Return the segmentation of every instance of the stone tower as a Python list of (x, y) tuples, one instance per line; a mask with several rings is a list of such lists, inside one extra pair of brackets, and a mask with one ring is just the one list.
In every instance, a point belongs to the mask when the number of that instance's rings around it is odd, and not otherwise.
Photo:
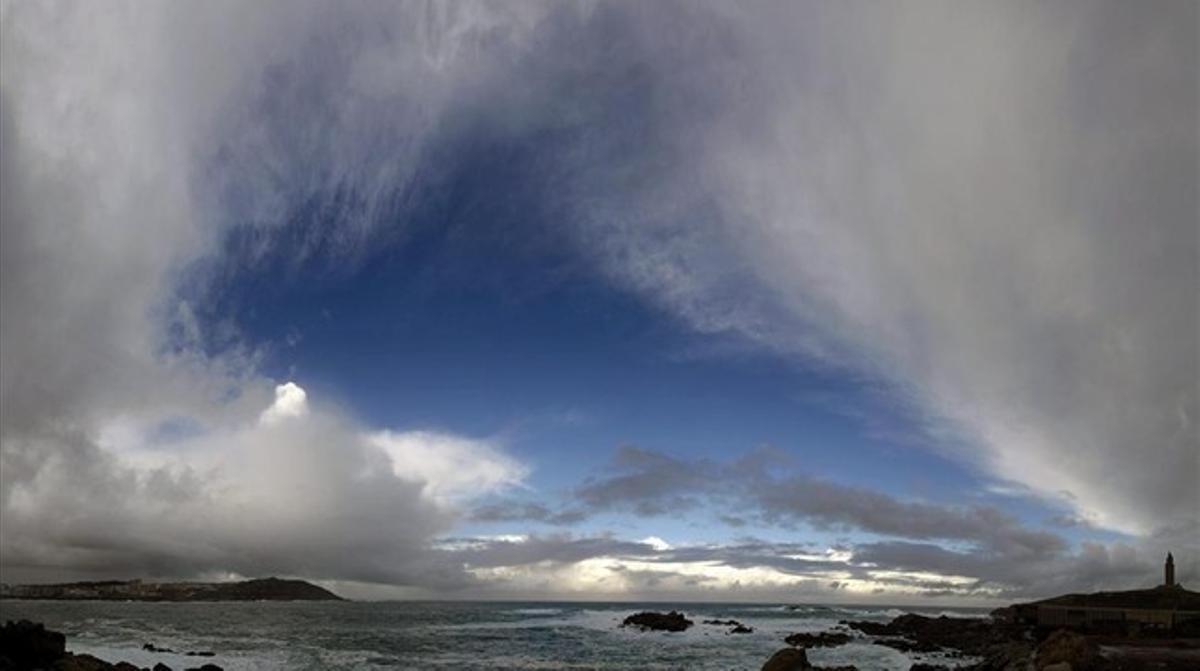
[(1175, 568), (1172, 554), (1169, 552), (1166, 558), (1164, 569), (1164, 585), (1167, 587), (1173, 587), (1175, 584)]

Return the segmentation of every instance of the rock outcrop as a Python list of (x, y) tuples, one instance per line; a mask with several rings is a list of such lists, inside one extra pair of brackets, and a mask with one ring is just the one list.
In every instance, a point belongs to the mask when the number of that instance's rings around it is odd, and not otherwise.
[(644, 631), (658, 631), (679, 632), (684, 631), (693, 625), (692, 621), (688, 619), (681, 613), (674, 611), (663, 613), (646, 611), (634, 614), (625, 618), (621, 625), (623, 627), (636, 627)]
[(998, 621), (981, 618), (954, 618), (943, 616), (935, 618), (914, 614), (904, 614), (885, 624), (867, 621), (841, 622), (847, 626), (873, 637), (887, 636), (892, 638), (884, 639), (876, 638), (875, 643), (908, 652), (933, 652), (945, 649), (951, 649), (970, 655), (984, 655), (993, 646), (1007, 643), (1023, 636), (1024, 630), (1017, 626)]

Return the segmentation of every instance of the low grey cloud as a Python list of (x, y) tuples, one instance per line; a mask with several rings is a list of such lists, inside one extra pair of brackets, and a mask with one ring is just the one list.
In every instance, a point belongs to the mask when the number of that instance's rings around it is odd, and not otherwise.
[(953, 506), (903, 501), (882, 493), (856, 487), (849, 487), (805, 476), (797, 476), (770, 481), (755, 481), (751, 486), (754, 502), (765, 520), (773, 522), (783, 521), (804, 522), (820, 527), (841, 527), (912, 539), (948, 539), (978, 542), (992, 552), (1010, 559), (1058, 552), (1065, 548), (1065, 541), (1052, 533), (1028, 529), (1011, 516), (995, 508), (984, 506)]
[(542, 504), (523, 504), (514, 501), (479, 508), (476, 519), (550, 521), (566, 522), (608, 511), (628, 511), (643, 515), (694, 515), (700, 512), (728, 517), (727, 509), (737, 510), (735, 527), (752, 520), (772, 526), (793, 527), (804, 524), (821, 529), (837, 528), (911, 539), (969, 540), (1007, 557), (1035, 556), (1062, 551), (1065, 542), (1052, 532), (1029, 529), (1010, 515), (994, 507), (945, 505), (902, 500), (875, 490), (844, 485), (801, 473), (773, 474), (766, 465), (786, 462), (775, 450), (755, 450), (729, 463), (679, 458), (643, 448), (622, 445), (614, 454), (608, 475), (590, 478), (569, 495), (563, 512), (556, 512)]
[(572, 509), (556, 511), (545, 505), (538, 503), (522, 502), (507, 500), (476, 506), (470, 513), (470, 519), (479, 522), (501, 522), (524, 521), (538, 522), (556, 525), (571, 525), (582, 521), (588, 517), (588, 513), (580, 509)]
[(574, 564), (586, 559), (599, 557), (644, 558), (654, 557), (657, 553), (652, 546), (644, 543), (620, 540), (610, 536), (591, 537), (587, 536), (578, 537), (567, 534), (524, 537), (517, 540), (504, 538), (492, 539), (447, 539), (440, 544), (450, 549), (446, 550), (446, 557), (473, 567), (487, 567), (528, 565), (546, 562), (560, 564)]
[(606, 477), (593, 478), (579, 487), (574, 494), (579, 503), (592, 510), (626, 509), (642, 515), (657, 515), (672, 511), (688, 511), (698, 504), (698, 495), (711, 494), (715, 479), (720, 476), (721, 469), (710, 462), (678, 459), (661, 453), (630, 446), (621, 446), (615, 453), (611, 466), (615, 473)]
[[(766, 541), (749, 538), (723, 543), (665, 547), (602, 536), (554, 534), (544, 536), (453, 538), (440, 543), (441, 562), (464, 566), (469, 573), (477, 569), (501, 570), (480, 580), (462, 582), (458, 588), (465, 594), (549, 594), (578, 577), (562, 578), (587, 562), (600, 562), (587, 572), (594, 574), (599, 566), (608, 576), (588, 588), (603, 596), (605, 588), (626, 597), (669, 598), (700, 598), (736, 595), (776, 602), (785, 599), (863, 597), (861, 586), (849, 593), (844, 592), (857, 584), (874, 586), (867, 594), (889, 593), (921, 598), (969, 598), (991, 602), (1038, 598), (1049, 594), (1149, 586), (1161, 575), (1161, 558), (1126, 544), (1083, 543), (1077, 551), (1060, 550), (1035, 557), (1018, 558), (999, 556), (986, 549), (951, 550), (936, 544), (894, 540), (860, 543), (831, 553), (811, 544)], [(1200, 578), (1194, 561), (1179, 574), (1184, 582)], [(734, 579), (722, 573), (724, 569), (747, 572)], [(706, 568), (689, 571), (686, 566)]]
[[(954, 551), (933, 544), (891, 541), (865, 544), (856, 547), (854, 561), (900, 570), (921, 571), (977, 577), (981, 587), (995, 590), (998, 596), (1009, 598), (1031, 597), (1052, 594), (1146, 587), (1155, 584), (1162, 572), (1162, 556), (1152, 556), (1127, 544), (1084, 543), (1076, 553), (1056, 552), (1040, 556), (1017, 559), (995, 555), (986, 551)], [(1188, 581), (1197, 577), (1194, 566), (1189, 571)]]
[[(770, 450), (753, 451), (730, 462), (684, 459), (626, 445), (615, 452), (609, 475), (592, 479), (564, 497), (563, 507), (580, 520), (615, 510), (645, 515), (727, 518), (729, 509), (737, 510), (735, 529), (750, 523), (803, 533), (806, 528), (843, 530), (861, 538), (865, 533), (880, 540), (860, 540), (841, 549), (848, 558), (832, 563), (810, 544), (753, 541), (662, 549), (651, 553), (651, 562), (714, 562), (734, 568), (766, 568), (802, 578), (836, 566), (850, 578), (880, 580), (894, 587), (916, 585), (931, 596), (970, 593), (996, 598), (1019, 598), (1059, 592), (1154, 585), (1160, 577), (1162, 556), (1169, 548), (1185, 558), (1179, 568), (1180, 580), (1200, 580), (1200, 567), (1191, 557), (1200, 555), (1200, 548), (1183, 528), (1152, 539), (1133, 538), (1111, 543), (1085, 542), (1076, 549), (1060, 534), (1026, 524), (996, 507), (978, 505), (964, 506), (901, 499), (879, 491), (845, 485), (782, 468), (781, 456)], [(530, 516), (522, 516), (523, 506), (513, 502), (499, 505), (513, 514), (502, 521), (548, 521), (560, 514), (545, 505), (532, 506)], [(928, 574), (969, 578), (970, 584), (956, 583), (951, 593)], [(915, 575), (878, 579), (870, 576), (881, 571), (904, 571)], [(601, 555), (609, 554), (609, 546), (600, 546)], [(546, 552), (544, 538), (537, 551)]]

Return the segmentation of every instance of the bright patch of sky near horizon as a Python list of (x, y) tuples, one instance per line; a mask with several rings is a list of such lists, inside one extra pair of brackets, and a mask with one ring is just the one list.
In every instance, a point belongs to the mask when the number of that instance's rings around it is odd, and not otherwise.
[[(1181, 548), (1180, 577), (1200, 580), (1197, 407), (1196, 81), (1180, 63), (1196, 55), (1195, 5), (970, 8), (931, 2), (902, 8), (845, 3), (742, 7), (660, 4), (372, 6), (43, 7), (3, 4), (3, 273), (0, 569), (19, 576), (287, 573), (348, 584), (368, 595), (399, 587), (419, 594), (776, 596), (831, 600), (887, 594), (930, 599), (979, 599), (1154, 580), (1163, 548)], [(61, 51), (45, 48), (42, 34), (60, 35)]]

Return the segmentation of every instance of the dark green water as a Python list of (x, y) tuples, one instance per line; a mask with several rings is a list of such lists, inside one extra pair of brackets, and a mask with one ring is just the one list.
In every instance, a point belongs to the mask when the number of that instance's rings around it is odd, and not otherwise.
[[(179, 651), (203, 650), (217, 653), (212, 660), (228, 670), (249, 669), (756, 669), (781, 646), (784, 635), (799, 631), (820, 631), (835, 626), (839, 619), (888, 620), (903, 611), (885, 607), (840, 607), (727, 604), (648, 604), (445, 602), (176, 603), (0, 601), (0, 618), (37, 620), (68, 635), (68, 649), (115, 661), (123, 660), (150, 667), (159, 660), (177, 669), (200, 663), (198, 658), (141, 650), (145, 642)], [(913, 660), (952, 663), (929, 655), (910, 657), (862, 639), (841, 647), (810, 651), (810, 661), (819, 665), (855, 664), (861, 669), (907, 669)], [(697, 624), (684, 633), (645, 633), (618, 628), (624, 616), (642, 609), (667, 610), (682, 609)], [(728, 635), (725, 627), (700, 624), (703, 619), (736, 619), (755, 628), (754, 634)], [(983, 611), (961, 610), (956, 614), (977, 615)]]

